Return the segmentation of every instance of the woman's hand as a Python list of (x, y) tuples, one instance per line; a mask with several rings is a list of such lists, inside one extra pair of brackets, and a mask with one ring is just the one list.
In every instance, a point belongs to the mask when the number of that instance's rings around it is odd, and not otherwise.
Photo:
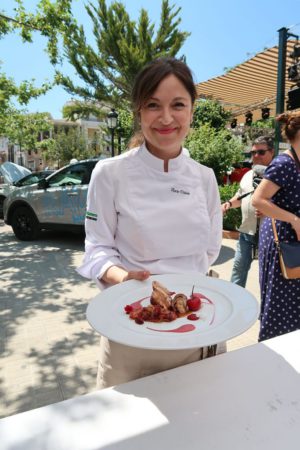
[(149, 278), (150, 274), (150, 272), (148, 271), (129, 271), (122, 281), (134, 280), (143, 281)]
[(257, 209), (255, 209), (255, 216), (257, 219), (261, 219), (263, 216), (263, 214)]
[(128, 271), (122, 267), (116, 266), (111, 266), (103, 275), (101, 280), (104, 281), (109, 284), (114, 285), (125, 281), (132, 280), (144, 281), (145, 280), (150, 277), (150, 272), (145, 270), (135, 271)]
[(296, 233), (298, 241), (300, 241), (300, 218), (296, 216), (294, 216), (294, 220), (290, 222), (292, 226)]
[(221, 205), (221, 207), (223, 215), (227, 213), (227, 212), (230, 208), (231, 206), (229, 201), (226, 202)]

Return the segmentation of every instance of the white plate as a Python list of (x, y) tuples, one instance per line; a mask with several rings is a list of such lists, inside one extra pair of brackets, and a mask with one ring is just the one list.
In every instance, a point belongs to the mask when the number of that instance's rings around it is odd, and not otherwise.
[[(258, 304), (254, 296), (239, 286), (223, 280), (209, 277), (197, 273), (173, 274), (151, 276), (148, 280), (141, 282), (132, 280), (114, 286), (97, 295), (87, 307), (87, 318), (90, 324), (97, 332), (113, 341), (134, 347), (165, 350), (198, 348), (215, 344), (225, 341), (243, 333), (257, 320), (259, 311)], [(196, 314), (201, 318), (196, 321), (191, 321), (184, 317), (171, 322), (156, 323), (148, 322), (138, 326), (124, 311), (125, 306), (145, 298), (141, 304), (144, 306), (150, 303), (150, 298), (153, 280), (157, 280), (171, 291), (180, 292), (190, 296), (194, 284), (194, 292), (203, 294), (208, 300), (204, 299), (202, 307)], [(171, 331), (177, 329), (188, 330), (183, 332)]]

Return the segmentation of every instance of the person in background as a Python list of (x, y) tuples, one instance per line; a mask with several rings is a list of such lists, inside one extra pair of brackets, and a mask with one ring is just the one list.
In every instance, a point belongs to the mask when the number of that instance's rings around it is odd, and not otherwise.
[(271, 218), (276, 219), (276, 228), (279, 241), (300, 241), (300, 111), (288, 114), (281, 114), (276, 119), (282, 126), (283, 134), (291, 145), (291, 149), (276, 157), (265, 171), (264, 178), (253, 195), (253, 204), (265, 217), (262, 222), (260, 230), (259, 249), (259, 273), (261, 293), (261, 307), (259, 341), (300, 329), (300, 279), (288, 280), (283, 277), (281, 272), (277, 248), (275, 244)]
[(253, 164), (251, 169), (242, 177), (238, 191), (231, 199), (222, 204), (222, 211), (224, 215), (230, 208), (241, 208), (242, 220), (239, 230), (239, 238), (236, 249), (231, 277), (231, 282), (239, 285), (245, 288), (249, 271), (252, 263), (257, 242), (257, 237), (259, 214), (252, 205), (251, 202), (254, 189), (253, 183), (255, 175), (255, 167), (268, 166), (274, 157), (274, 146), (272, 138), (262, 136), (253, 141), (251, 155)]
[[(95, 280), (101, 289), (129, 280), (145, 280), (152, 274), (195, 272), (206, 274), (210, 266), (216, 259), (220, 251), (222, 236), (222, 217), (218, 187), (213, 171), (183, 154), (183, 142), (189, 131), (196, 97), (195, 85), (189, 68), (182, 61), (166, 57), (157, 59), (148, 64), (137, 76), (132, 93), (133, 110), (142, 132), (143, 138), (136, 147), (116, 157), (101, 161), (94, 168), (89, 186), (85, 227), (86, 233), (84, 261), (77, 271), (82, 275)], [(113, 342), (101, 336), (97, 387), (102, 388), (118, 384), (205, 358), (210, 355), (207, 348), (187, 350), (147, 350), (130, 347)], [(217, 353), (223, 351), (224, 346), (218, 346)]]

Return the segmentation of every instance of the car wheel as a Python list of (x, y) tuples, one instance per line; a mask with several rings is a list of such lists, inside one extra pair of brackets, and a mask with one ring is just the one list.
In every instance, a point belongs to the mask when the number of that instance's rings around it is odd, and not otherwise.
[(28, 207), (20, 206), (15, 209), (12, 216), (11, 223), (15, 236), (20, 240), (25, 241), (29, 241), (34, 240), (38, 237), (40, 229), (39, 223), (35, 215)]
[(4, 202), (5, 198), (4, 196), (0, 196), (0, 219), (3, 219), (4, 218), (3, 207)]

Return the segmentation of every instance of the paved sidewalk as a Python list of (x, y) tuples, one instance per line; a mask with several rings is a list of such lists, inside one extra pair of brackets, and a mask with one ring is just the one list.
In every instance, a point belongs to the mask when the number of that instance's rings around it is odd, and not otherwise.
[[(219, 274), (221, 279), (230, 281), (234, 255), (237, 241), (232, 239), (223, 239), (221, 252), (218, 259), (213, 267)], [(230, 351), (249, 345), (257, 343), (259, 328), (259, 323), (258, 321), (247, 331), (241, 335), (227, 342), (227, 350)], [(247, 290), (255, 296), (258, 301), (260, 301), (259, 274), (258, 276), (258, 260), (253, 260), (248, 276), (246, 287)]]
[[(79, 265), (83, 254), (83, 238), (69, 234), (46, 232), (41, 240), (32, 243), (20, 242), (15, 239), (10, 227), (6, 226), (0, 221), (0, 374), (0, 418), (13, 414), (74, 397), (95, 390), (99, 339), (98, 334), (92, 330), (86, 320), (85, 313), (88, 302), (97, 294), (98, 290), (93, 283), (80, 277), (75, 271), (75, 267)], [(214, 268), (224, 280), (229, 280), (236, 241), (224, 238), (221, 254)], [(243, 335), (228, 342), (228, 351), (257, 342), (258, 325), (256, 324)], [(259, 298), (257, 261), (254, 261), (249, 278), (247, 289)]]

